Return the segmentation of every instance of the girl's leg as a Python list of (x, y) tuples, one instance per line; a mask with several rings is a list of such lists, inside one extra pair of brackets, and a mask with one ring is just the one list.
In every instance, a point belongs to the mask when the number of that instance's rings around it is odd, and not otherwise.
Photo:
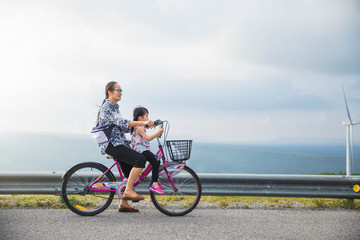
[(158, 188), (158, 175), (160, 162), (156, 159), (154, 154), (150, 151), (144, 151), (142, 154), (144, 155), (147, 161), (149, 161), (152, 166), (152, 182), (154, 186), (154, 187)]
[(149, 190), (155, 193), (159, 194), (163, 194), (165, 193), (160, 187), (158, 181), (158, 174), (160, 162), (158, 162), (153, 153), (149, 151), (144, 151), (142, 154), (145, 156), (147, 161), (149, 161), (152, 166), (152, 183), (149, 187)]

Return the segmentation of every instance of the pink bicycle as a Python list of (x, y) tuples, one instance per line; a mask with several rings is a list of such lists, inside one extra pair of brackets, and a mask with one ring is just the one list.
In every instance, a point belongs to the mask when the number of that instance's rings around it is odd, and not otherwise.
[[(162, 163), (159, 168), (159, 180), (166, 187), (164, 195), (159, 195), (149, 191), (151, 199), (155, 207), (161, 212), (170, 216), (182, 216), (189, 213), (196, 207), (200, 200), (201, 196), (201, 184), (198, 176), (192, 169), (186, 166), (186, 162), (190, 157), (192, 140), (166, 140), (169, 129), (169, 125), (167, 121), (156, 120), (154, 127), (159, 126), (164, 129), (163, 141), (160, 141), (161, 135), (157, 138), (159, 147), (156, 156)], [(107, 158), (112, 158), (115, 162), (108, 168), (102, 164), (95, 162), (83, 162), (72, 167), (67, 171), (63, 177), (62, 192), (62, 199), (69, 209), (75, 213), (84, 216), (92, 216), (100, 213), (109, 207), (113, 199), (115, 194), (121, 199), (126, 186), (127, 180), (123, 175), (118, 161), (107, 154)], [(142, 172), (133, 187), (135, 187), (146, 178), (153, 168), (149, 163)], [(115, 165), (119, 173), (120, 181), (116, 180), (115, 175), (110, 171)], [(165, 144), (172, 162), (167, 160), (165, 149)]]

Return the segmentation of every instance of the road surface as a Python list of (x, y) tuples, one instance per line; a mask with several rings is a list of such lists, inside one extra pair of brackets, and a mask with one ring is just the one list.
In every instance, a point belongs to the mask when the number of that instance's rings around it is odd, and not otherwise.
[(81, 217), (66, 209), (62, 210), (52, 209), (25, 209), (18, 208), (14, 209), (0, 209), (0, 240), (22, 239), (26, 240), (35, 239), (63, 239), (126, 239), (189, 239), (193, 240), (204, 239), (214, 239), (218, 240), (229, 239), (323, 239), (342, 239), (351, 240), (360, 239), (360, 212), (351, 210), (328, 209), (324, 210), (285, 209), (281, 210), (233, 209), (197, 209), (183, 217), (169, 217), (154, 209), (143, 210), (139, 213), (119, 213), (115, 210), (109, 209), (94, 217)]

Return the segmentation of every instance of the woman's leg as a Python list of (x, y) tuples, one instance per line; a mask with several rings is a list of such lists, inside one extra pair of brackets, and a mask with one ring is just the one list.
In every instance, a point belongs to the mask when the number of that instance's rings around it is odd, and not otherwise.
[(135, 151), (124, 145), (115, 146), (115, 147), (111, 144), (109, 144), (108, 149), (107, 147), (106, 153), (114, 157), (120, 161), (132, 166), (134, 167), (131, 170), (128, 178), (128, 182), (125, 190), (123, 194), (124, 199), (125, 198), (141, 200), (145, 199), (139, 195), (133, 190), (133, 186), (137, 178), (145, 166), (146, 161), (145, 157), (141, 154)]
[(127, 184), (126, 188), (123, 195), (125, 195), (129, 197), (135, 196), (138, 194), (133, 190), (133, 186), (137, 178), (140, 174), (143, 169), (144, 168), (141, 168), (133, 167), (130, 173)]
[[(133, 167), (130, 165), (120, 161), (119, 163), (122, 171), (125, 177), (128, 178), (129, 178), (130, 173)], [(120, 200), (119, 206), (118, 209), (120, 211), (124, 211), (123, 208), (132, 209), (133, 209), (133, 212), (137, 212), (138, 210), (130, 205), (127, 200)]]
[(133, 167), (133, 166), (130, 165), (124, 162), (120, 161), (119, 163), (122, 171), (125, 177), (128, 178), (129, 178), (130, 173)]

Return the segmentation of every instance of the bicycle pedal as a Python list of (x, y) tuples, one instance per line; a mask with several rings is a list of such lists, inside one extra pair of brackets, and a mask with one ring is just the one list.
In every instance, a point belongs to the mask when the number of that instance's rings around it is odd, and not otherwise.
[(130, 200), (134, 203), (135, 202), (139, 202), (139, 200)]

